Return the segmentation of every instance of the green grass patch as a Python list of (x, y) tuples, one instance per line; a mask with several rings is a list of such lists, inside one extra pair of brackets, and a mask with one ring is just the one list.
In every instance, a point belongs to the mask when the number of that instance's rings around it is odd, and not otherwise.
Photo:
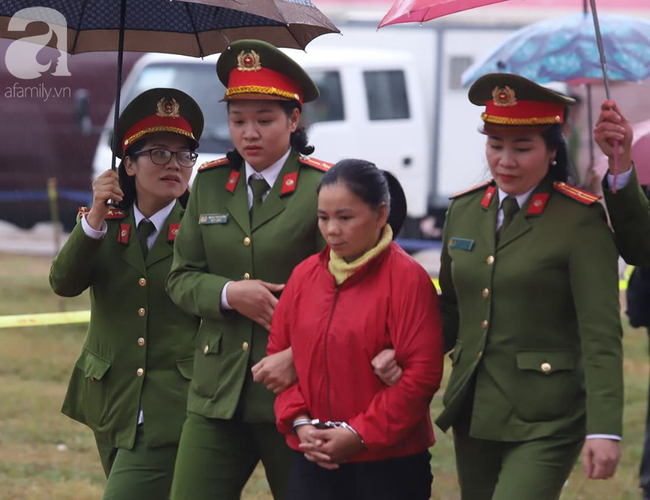
[[(105, 482), (91, 431), (61, 414), (60, 409), (70, 372), (83, 344), (87, 325), (61, 325), (0, 330), (0, 500), (95, 500), (100, 499)], [(642, 450), (648, 389), (648, 342), (645, 330), (635, 330), (626, 325), (626, 334), (624, 339), (626, 400), (624, 424), (623, 456), (616, 477), (607, 481), (587, 481), (578, 464), (562, 495), (562, 500), (639, 500), (638, 468)], [(53, 312), (61, 310), (82, 310), (89, 308), (87, 292), (73, 299), (60, 299), (51, 292), (48, 281), (50, 259), (0, 254), (0, 315)], [(432, 449), (432, 468), (435, 475), (432, 500), (459, 500), (451, 435), (437, 432), (437, 443)], [(272, 500), (261, 465), (247, 484), (243, 500)], [(441, 395), (437, 394), (433, 402), (431, 412), (435, 417), (442, 409)], [(449, 373), (447, 365), (443, 388)]]

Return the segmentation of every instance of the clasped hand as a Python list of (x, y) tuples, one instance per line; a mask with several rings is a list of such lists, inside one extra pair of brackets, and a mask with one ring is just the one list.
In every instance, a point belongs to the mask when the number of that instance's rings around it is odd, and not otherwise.
[(306, 459), (317, 464), (325, 469), (332, 470), (339, 468), (339, 464), (351, 456), (363, 450), (364, 446), (360, 438), (351, 431), (343, 428), (318, 429), (310, 424), (297, 427), (296, 432), (300, 440), (300, 448), (304, 453)]

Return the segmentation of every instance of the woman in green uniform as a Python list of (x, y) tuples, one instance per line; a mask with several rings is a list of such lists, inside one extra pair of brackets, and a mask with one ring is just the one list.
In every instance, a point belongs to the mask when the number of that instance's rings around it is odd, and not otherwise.
[[(299, 122), (303, 103), (318, 98), (318, 89), (301, 67), (277, 48), (256, 39), (234, 42), (221, 56), (217, 64), (217, 74), (225, 86), (230, 131), (235, 147), (228, 157), (201, 166), (195, 181), (185, 218), (175, 246), (174, 262), (167, 283), (169, 295), (185, 312), (202, 317), (197, 337), (193, 380), (190, 388), (187, 419), (183, 428), (172, 493), (174, 499), (239, 499), (242, 489), (259, 461), (263, 462), (275, 500), (284, 498), (291, 453), (275, 426), (273, 391), (253, 381), (252, 367), (266, 356), (268, 331), (278, 295), (295, 266), (325, 246), (317, 226), (317, 186), (328, 164), (302, 156), (313, 151)], [(288, 369), (293, 370), (289, 351), (286, 357)]]
[(567, 184), (567, 148), (561, 132), (565, 106), (574, 101), (516, 75), (492, 74), (480, 78), (469, 91), (470, 102), (485, 107), (483, 132), (487, 137), (486, 156), (493, 179), (453, 197), (445, 223), (440, 278), (444, 333), (454, 366), (443, 400), (446, 407), (436, 422), (444, 430), (453, 427), (459, 481), (463, 500), (556, 500), (582, 448), (584, 469), (589, 478), (607, 478), (614, 473), (619, 457), (623, 401), (621, 331), (618, 292), (617, 250), (598, 197)]
[[(650, 267), (650, 202), (639, 182), (632, 158), (633, 130), (628, 120), (619, 108), (615, 101), (604, 101), (601, 107), (601, 112), (594, 131), (594, 139), (608, 159), (609, 170), (603, 181), (604, 197), (620, 253), (627, 263), (638, 266)], [(646, 416), (646, 426), (644, 443), (639, 472), (639, 485), (642, 491), (642, 500), (650, 500), (650, 396)], [(650, 305), (640, 300), (640, 306), (647, 309)], [(646, 273), (646, 268), (637, 270)]]
[[(172, 262), (173, 246), (189, 193), (187, 189), (203, 124), (203, 115), (196, 102), (189, 95), (174, 89), (157, 88), (145, 92), (134, 99), (120, 115), (117, 132), (122, 148), (115, 153), (122, 161), (117, 172), (107, 170), (93, 184), (93, 207), (81, 210), (79, 223), (52, 264), (49, 283), (60, 296), (75, 296), (90, 288), (91, 320), (82, 352), (74, 368), (62, 410), (66, 415), (89, 426), (94, 432), (102, 464), (108, 479), (103, 500), (164, 499), (169, 497), (173, 470), (185, 409), (194, 351), (192, 342), (199, 320), (177, 307), (165, 293), (164, 284)], [(110, 209), (106, 203), (110, 198), (119, 202), (119, 209)]]

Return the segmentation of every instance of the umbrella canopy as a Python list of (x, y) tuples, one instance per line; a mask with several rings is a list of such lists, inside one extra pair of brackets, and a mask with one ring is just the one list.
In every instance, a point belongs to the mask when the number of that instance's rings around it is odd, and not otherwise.
[[(309, 42), (322, 34), (340, 32), (309, 0), (257, 0), (248, 3), (211, 0), (193, 3), (165, 0), (127, 0), (126, 5), (124, 40), (124, 51), (173, 53), (198, 57), (221, 52), (233, 41), (246, 38), (261, 39), (280, 47), (304, 49)], [(33, 22), (18, 30), (9, 30), (11, 17), (20, 11), (24, 11), (19, 17), (66, 27), (67, 41), (64, 51), (71, 54), (96, 51), (117, 51), (119, 47), (121, 0), (8, 0), (0, 3), (0, 37), (14, 39), (43, 35), (43, 26)], [(58, 39), (53, 37), (46, 45), (57, 47)]]
[[(250, 38), (260, 39), (281, 47), (302, 49), (314, 38), (320, 35), (340, 31), (307, 0), (242, 0), (237, 3), (212, 0), (193, 0), (189, 2), (165, 0), (5, 0), (0, 5), (0, 38), (26, 39), (35, 43), (50, 46), (71, 54), (96, 51), (118, 51), (114, 131), (117, 127), (122, 75), (122, 57), (124, 51), (160, 52), (194, 56), (203, 56), (223, 51), (234, 40)], [(19, 58), (13, 53), (9, 60), (14, 61)], [(111, 168), (115, 169), (116, 159), (114, 155)], [(42, 22), (48, 25), (44, 35)], [(268, 12), (271, 17), (263, 15)]]
[[(634, 162), (640, 184), (650, 186), (650, 120), (648, 120), (631, 125), (634, 132), (634, 137), (632, 145), (632, 152), (631, 157)], [(608, 171), (608, 161), (607, 157), (603, 156), (596, 163), (594, 170), (602, 177)]]
[[(602, 71), (592, 18), (583, 14), (541, 21), (516, 31), (487, 55), (466, 70), (462, 77), (462, 84), (467, 86), (484, 74), (499, 72), (515, 73), (539, 83), (554, 82), (565, 82), (571, 84), (590, 83), (602, 80)], [(650, 78), (650, 22), (627, 16), (600, 14), (599, 18), (610, 79), (620, 81), (639, 81)]]
[(397, 0), (379, 24), (379, 28), (390, 25), (411, 22), (423, 22), (455, 13), (483, 6), (502, 2), (507, 0)]

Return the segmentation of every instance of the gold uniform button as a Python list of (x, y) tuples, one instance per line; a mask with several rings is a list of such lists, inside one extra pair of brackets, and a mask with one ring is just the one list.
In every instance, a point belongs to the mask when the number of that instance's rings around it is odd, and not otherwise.
[(144, 308), (139, 308), (138, 313), (140, 317), (141, 315), (141, 317), (145, 316), (146, 312)]
[(483, 352), (481, 351), (480, 350), (477, 354), (477, 358), (479, 358), (479, 360), (482, 356)]
[(142, 377), (144, 374), (144, 369), (140, 368), (138, 368), (136, 372), (136, 373), (138, 377)]
[(138, 281), (139, 286), (143, 287), (146, 286), (147, 282), (148, 281), (144, 278), (140, 278)]
[(139, 346), (144, 346), (146, 342), (144, 338), (143, 337), (139, 337), (137, 342)]
[(209, 345), (205, 345), (203, 349), (203, 351), (206, 355), (209, 351)]
[(487, 320), (483, 320), (481, 325), (483, 329), (487, 329), (488, 325), (488, 321)]
[(249, 237), (245, 237), (243, 241), (243, 242), (246, 247), (250, 246), (251, 242), (251, 239)]
[(545, 373), (547, 373), (551, 371), (552, 367), (550, 363), (546, 362), (541, 364), (541, 370)]
[(251, 276), (250, 275), (249, 273), (245, 273), (244, 275), (244, 279), (247, 280), (249, 280)]
[(247, 342), (243, 342), (242, 347), (243, 351), (247, 351), (249, 348), (249, 343)]
[(487, 259), (487, 264), (489, 265), (493, 265), (495, 261), (495, 260), (494, 256), (490, 255)]
[(490, 292), (488, 288), (484, 288), (482, 292), (483, 297), (487, 298), (488, 297), (489, 297)]

